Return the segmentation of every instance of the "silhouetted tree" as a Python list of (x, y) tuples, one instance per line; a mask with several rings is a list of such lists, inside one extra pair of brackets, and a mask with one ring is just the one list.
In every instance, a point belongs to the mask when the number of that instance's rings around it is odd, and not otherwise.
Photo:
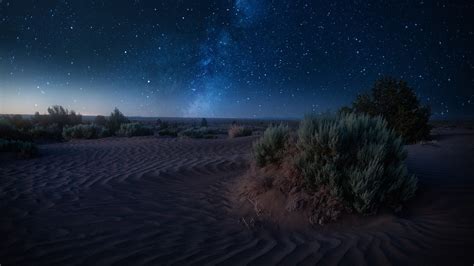
[(208, 127), (208, 123), (206, 118), (202, 118), (201, 123), (201, 127)]
[(104, 116), (100, 115), (97, 115), (94, 120), (94, 124), (102, 126), (106, 126), (107, 122), (107, 120)]
[(120, 129), (121, 124), (129, 123), (130, 122), (128, 118), (123, 115), (124, 114), (120, 112), (118, 108), (115, 108), (113, 112), (111, 113), (109, 118), (107, 122), (107, 127), (113, 135), (114, 133)]
[(54, 105), (54, 106), (48, 108), (48, 115), (49, 113), (48, 122), (50, 124), (57, 124), (58, 127), (62, 129), (65, 125), (76, 125), (81, 123), (82, 121), (82, 117), (80, 114), (76, 114), (73, 110), (69, 111), (69, 110), (63, 107), (58, 105)]
[(371, 91), (367, 93), (359, 95), (350, 108), (346, 107), (341, 108), (340, 112), (345, 113), (351, 112), (368, 114), (372, 116), (382, 116), (388, 123), (389, 127), (393, 128), (406, 142), (411, 143), (428, 138), (430, 133), (431, 127), (428, 123), (431, 113), (430, 108), (421, 104), (413, 89), (409, 87), (405, 81), (396, 79), (389, 77), (385, 77), (376, 81)]

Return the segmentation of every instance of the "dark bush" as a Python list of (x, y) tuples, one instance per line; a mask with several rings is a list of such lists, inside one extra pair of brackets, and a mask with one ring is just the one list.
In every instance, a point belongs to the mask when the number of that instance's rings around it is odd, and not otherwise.
[(238, 125), (234, 124), (229, 128), (228, 133), (229, 137), (232, 138), (248, 136), (250, 136), (252, 135), (252, 131), (251, 129), (244, 126), (240, 126)]
[(206, 118), (202, 118), (201, 123), (201, 127), (208, 127), (208, 123)]
[(7, 121), (18, 130), (25, 131), (29, 130), (32, 126), (31, 120), (29, 119), (24, 119), (23, 116), (19, 115), (4, 115), (0, 120), (3, 119)]
[(162, 129), (158, 131), (158, 132), (160, 136), (164, 136), (177, 137), (178, 135), (179, 130), (176, 128), (164, 128), (166, 129)]
[(170, 127), (169, 123), (167, 121), (163, 121), (159, 120), (159, 128), (160, 130), (167, 129)]
[(392, 130), (387, 127), (387, 122), (379, 117), (371, 117), (367, 115), (346, 114), (336, 117), (318, 117), (308, 116), (302, 122), (299, 129), (297, 146), (298, 150), (296, 162), (308, 189), (314, 190), (321, 186), (328, 186), (332, 193), (343, 199), (346, 203), (362, 214), (376, 211), (382, 205), (395, 206), (413, 196), (417, 186), (417, 180), (413, 175), (409, 175), (405, 164), (406, 154), (402, 139)]
[(392, 128), (399, 134), (400, 134), (407, 143), (411, 143), (428, 138), (430, 133), (431, 128), (428, 123), (430, 116), (430, 108), (421, 104), (413, 89), (409, 87), (405, 81), (387, 77), (376, 81), (370, 93), (363, 94), (359, 95), (350, 108), (346, 106), (340, 110), (343, 113), (353, 112), (358, 113), (364, 113), (373, 116), (382, 116), (388, 122), (388, 126)]
[(216, 136), (214, 134), (215, 132), (206, 127), (203, 127), (199, 128), (189, 128), (182, 131), (177, 134), (181, 137), (194, 138), (204, 138), (209, 139), (216, 138)]
[(57, 105), (53, 106), (48, 108), (48, 125), (55, 124), (61, 129), (66, 125), (71, 126), (80, 124), (82, 121), (82, 117), (80, 114), (76, 114), (73, 110), (69, 111), (69, 110), (61, 106)]
[(122, 124), (130, 123), (129, 119), (123, 115), (124, 114), (120, 112), (118, 108), (115, 108), (113, 112), (110, 115), (107, 122), (107, 127), (109, 130), (111, 134), (115, 134), (121, 127)]
[(7, 139), (14, 139), (18, 136), (19, 132), (18, 129), (7, 120), (3, 118), (0, 118), (0, 138)]
[(32, 139), (37, 140), (61, 140), (62, 138), (62, 130), (58, 125), (54, 124), (45, 126), (39, 125), (37, 125), (30, 129), (28, 133), (31, 137)]
[(146, 127), (139, 123), (124, 123), (126, 124), (121, 124), (120, 128), (116, 133), (117, 136), (131, 137), (136, 136), (144, 136), (153, 135), (154, 133), (152, 129), (148, 127)]
[(259, 139), (253, 144), (253, 154), (256, 161), (257, 166), (262, 167), (268, 164), (279, 163), (283, 156), (285, 156), (285, 147), (289, 138), (289, 127), (281, 124), (277, 126), (271, 126), (267, 128), (264, 132), (263, 136)]
[(99, 115), (97, 115), (94, 120), (94, 124), (97, 125), (105, 127), (107, 123), (107, 118), (106, 120), (105, 116)]
[(62, 135), (64, 139), (93, 139), (105, 137), (109, 135), (108, 130), (103, 127), (103, 126), (92, 124), (80, 124), (82, 125), (78, 125), (70, 127), (65, 127), (63, 130)]
[(38, 151), (37, 147), (32, 143), (30, 142), (26, 142), (15, 140), (10, 140), (0, 139), (0, 152), (11, 152), (22, 158), (29, 158), (33, 157), (37, 155)]

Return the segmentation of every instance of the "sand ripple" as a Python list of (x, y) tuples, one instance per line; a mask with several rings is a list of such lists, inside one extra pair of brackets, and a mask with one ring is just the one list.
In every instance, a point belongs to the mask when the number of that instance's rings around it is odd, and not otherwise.
[(438, 142), (438, 146), (410, 146), (409, 167), (420, 177), (422, 190), (419, 197), (399, 217), (388, 213), (372, 218), (362, 218), (347, 222), (318, 228), (287, 231), (270, 227), (246, 228), (232, 212), (231, 185), (246, 170), (252, 138), (225, 140), (195, 140), (167, 139), (150, 137), (125, 139), (113, 138), (46, 145), (41, 147), (42, 156), (36, 159), (0, 163), (0, 265), (53, 265), (80, 264), (84, 265), (135, 264), (159, 265), (204, 264), (302, 265), (369, 264), (383, 265), (398, 264), (473, 264), (474, 224), (473, 135), (454, 136)]

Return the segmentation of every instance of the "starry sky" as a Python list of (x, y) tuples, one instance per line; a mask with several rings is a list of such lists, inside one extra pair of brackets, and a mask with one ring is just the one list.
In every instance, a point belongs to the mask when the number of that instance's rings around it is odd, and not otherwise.
[(474, 118), (474, 1), (379, 1), (219, 0), (116, 0), (112, 1), (32, 0), (0, 0), (0, 113), (33, 114), (36, 110), (43, 114), (50, 105), (59, 104), (87, 115), (108, 114), (116, 106), (127, 115), (139, 116), (206, 117), (300, 117), (309, 112), (325, 112), (349, 104), (358, 93), (368, 90), (377, 78), (388, 75), (404, 79), (415, 89), (422, 102), (431, 105), (434, 118)]

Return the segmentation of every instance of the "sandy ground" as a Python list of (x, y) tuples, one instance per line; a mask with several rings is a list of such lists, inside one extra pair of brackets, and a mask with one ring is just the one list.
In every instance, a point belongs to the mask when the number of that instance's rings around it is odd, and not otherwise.
[(409, 168), (420, 178), (420, 190), (417, 196), (401, 214), (382, 213), (376, 217), (361, 217), (328, 226), (297, 230), (286, 230), (264, 225), (249, 229), (240, 222), (231, 199), (233, 184), (246, 170), (253, 137), (228, 140), (189, 140), (148, 137), (140, 138), (116, 138), (43, 145), (40, 149), (42, 156), (36, 159), (0, 162), (0, 265), (109, 265), (225, 264), (284, 265), (333, 265), (337, 264), (348, 265), (472, 265), (474, 259), (474, 131), (445, 130), (437, 133), (435, 143), (409, 146)]

